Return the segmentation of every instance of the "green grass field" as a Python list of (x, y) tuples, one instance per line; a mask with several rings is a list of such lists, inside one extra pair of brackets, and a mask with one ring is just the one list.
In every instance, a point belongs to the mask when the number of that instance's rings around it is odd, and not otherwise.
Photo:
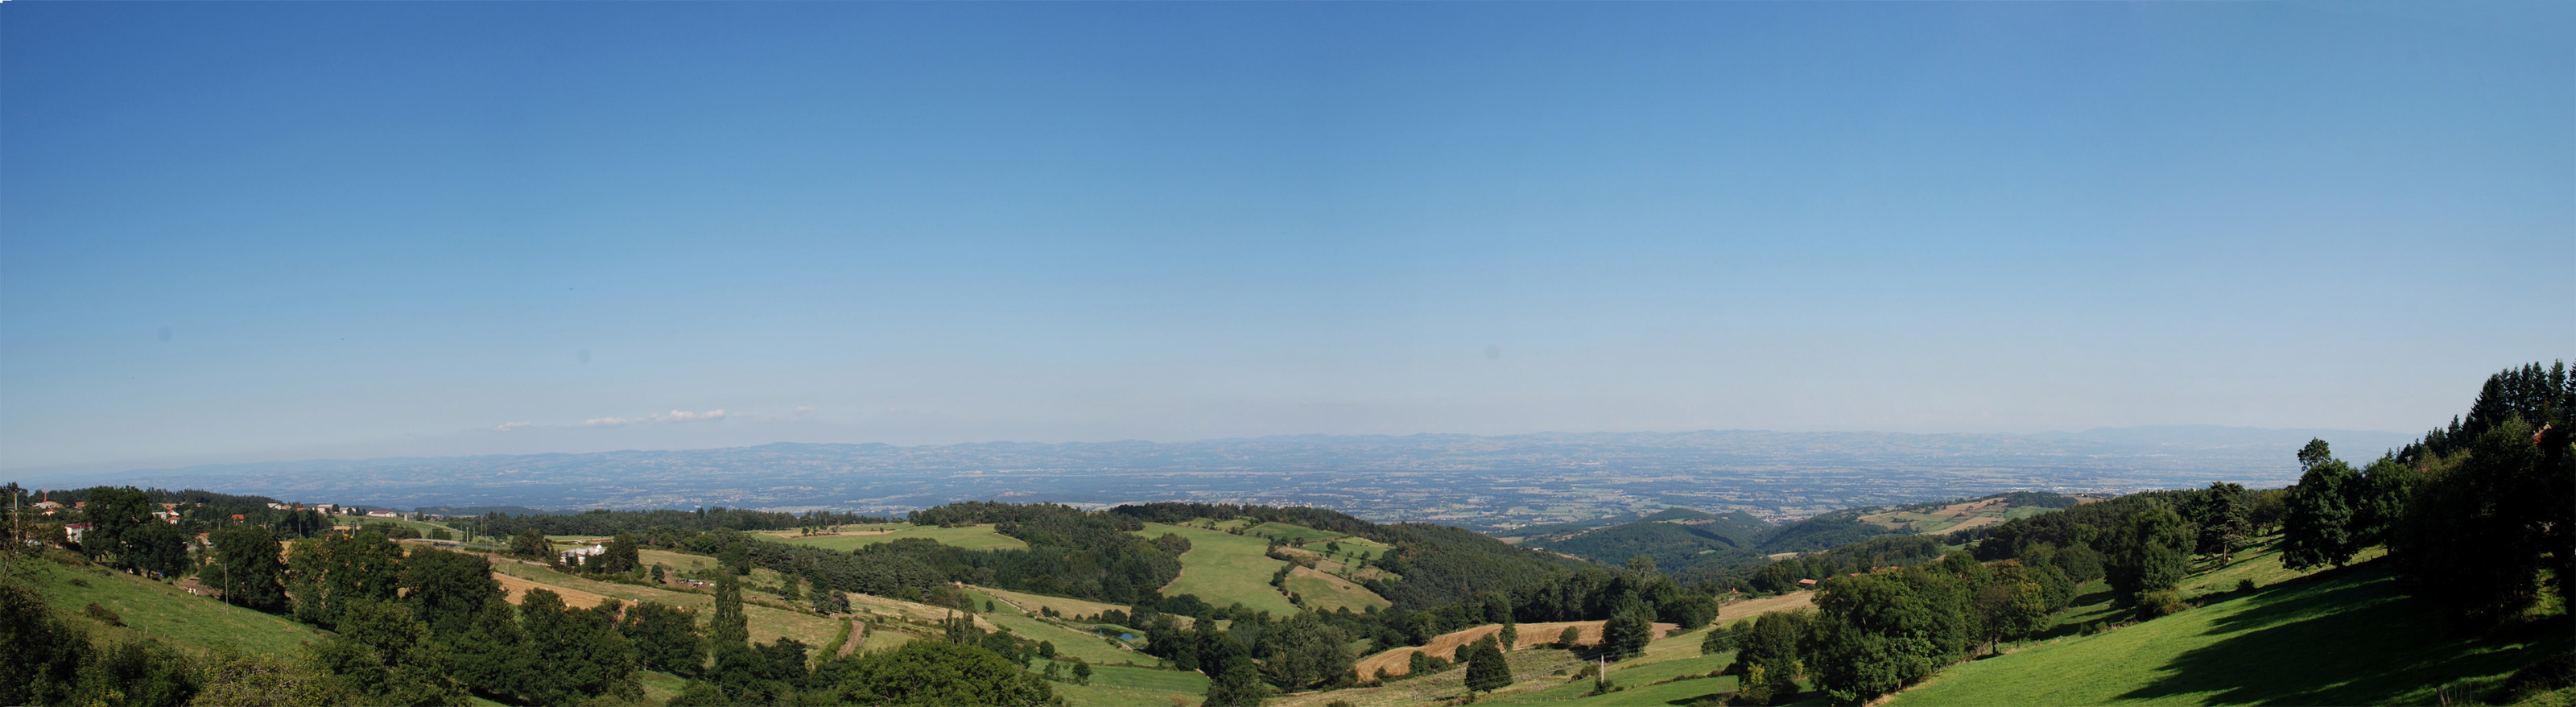
[(1364, 588), (1339, 579), (1293, 574), (1284, 581), (1285, 589), (1298, 595), (1304, 602), (1306, 607), (1328, 612), (1345, 608), (1355, 612), (1363, 611), (1372, 606), (1381, 609), (1391, 606), (1391, 602)]
[(753, 533), (760, 538), (839, 551), (848, 551), (867, 546), (905, 538), (926, 538), (948, 545), (970, 550), (1027, 549), (1027, 544), (1021, 540), (998, 534), (991, 525), (983, 525), (947, 528), (906, 524), (871, 526), (846, 526), (843, 534), (806, 536), (797, 534)]
[[(1198, 672), (1119, 666), (1095, 666), (1088, 686), (1062, 682), (1050, 683), (1057, 694), (1073, 707), (1149, 707), (1198, 704), (1206, 689), (1209, 680)], [(1033, 662), (1033, 670), (1042, 671), (1048, 661)]]
[(1054, 645), (1059, 655), (1073, 657), (1097, 665), (1105, 664), (1134, 663), (1150, 665), (1158, 662), (1156, 658), (1140, 653), (1121, 649), (1109, 644), (1108, 640), (1076, 628), (1067, 627), (1025, 615), (988, 614), (985, 618), (996, 625), (1024, 638), (1048, 642)]
[(2478, 640), (2449, 639), (2434, 632), (2427, 608), (2397, 593), (2388, 564), (2375, 562), (2279, 583), (2250, 595), (2210, 596), (2203, 607), (2093, 636), (2056, 639), (2014, 653), (1951, 667), (1919, 687), (1896, 696), (1891, 705), (2092, 704), (2114, 702), (2145, 704), (2431, 704), (2460, 699), (2482, 693), (2526, 663), (2576, 645), (2576, 637), (2549, 631), (2517, 638)]
[[(318, 642), (329, 634), (285, 618), (227, 605), (215, 599), (194, 595), (168, 584), (105, 569), (72, 567), (38, 560), (31, 563), (30, 582), (56, 612), (77, 624), (89, 627), (97, 637), (124, 640), (149, 637), (203, 653), (222, 649), (293, 657), (306, 642)], [(115, 627), (85, 615), (84, 610), (91, 602), (116, 613), (125, 626)]]
[(1344, 534), (1309, 528), (1302, 526), (1273, 522), (1268, 522), (1246, 529), (1246, 534), (1295, 542), (1301, 540), (1313, 542), (1342, 537)]
[(1192, 543), (1192, 548), (1181, 556), (1182, 570), (1179, 577), (1161, 590), (1164, 595), (1194, 594), (1213, 605), (1223, 606), (1238, 602), (1255, 610), (1266, 610), (1282, 617), (1299, 611), (1285, 596), (1269, 585), (1271, 574), (1288, 563), (1266, 557), (1268, 543), (1264, 538), (1248, 535), (1237, 535), (1201, 528), (1149, 523), (1138, 535), (1156, 538), (1166, 533), (1178, 534)]

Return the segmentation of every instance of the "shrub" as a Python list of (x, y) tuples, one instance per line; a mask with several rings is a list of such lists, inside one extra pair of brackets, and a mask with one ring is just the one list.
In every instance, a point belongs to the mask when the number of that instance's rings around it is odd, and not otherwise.
[(2567, 651), (2545, 658), (2515, 672), (2505, 681), (2495, 702), (2500, 703), (2519, 702), (2540, 693), (2576, 685), (2576, 651)]
[(2138, 620), (2144, 621), (2172, 614), (2188, 608), (2177, 592), (2169, 590), (2162, 590), (2142, 593), (2137, 600), (2136, 615)]
[(2255, 582), (2250, 578), (2240, 579), (2236, 589), (2239, 593), (2250, 593), (2256, 590), (2257, 586)]
[(124, 626), (121, 620), (121, 616), (112, 610), (95, 603), (89, 603), (85, 609), (85, 614), (91, 618), (99, 620), (112, 626)]

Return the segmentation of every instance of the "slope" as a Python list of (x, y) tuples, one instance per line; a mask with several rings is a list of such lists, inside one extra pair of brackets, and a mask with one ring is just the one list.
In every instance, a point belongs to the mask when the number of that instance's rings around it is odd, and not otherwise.
[(2425, 609), (2396, 591), (2389, 562), (2371, 562), (2294, 580), (2247, 595), (2211, 595), (2205, 607), (2091, 636), (2056, 640), (2007, 655), (1956, 666), (1893, 699), (1891, 705), (2140, 703), (2145, 704), (2432, 704), (2483, 692), (2513, 671), (2541, 657), (2576, 646), (2576, 639), (2559, 630), (2490, 639), (2449, 639), (2435, 632)]
[[(127, 639), (147, 637), (164, 640), (199, 653), (227, 651), (293, 656), (304, 643), (318, 642), (329, 634), (282, 617), (233, 606), (212, 598), (194, 595), (172, 585), (94, 566), (76, 567), (40, 561), (31, 563), (26, 579), (57, 613), (94, 631), (94, 636)], [(114, 615), (114, 623), (87, 614), (86, 607), (95, 604)]]

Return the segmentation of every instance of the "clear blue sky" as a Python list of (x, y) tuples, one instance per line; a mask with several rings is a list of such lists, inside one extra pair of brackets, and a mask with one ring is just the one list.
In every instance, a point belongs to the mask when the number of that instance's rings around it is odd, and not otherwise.
[(1271, 434), (1704, 429), (2031, 431), (2156, 424), (2421, 430), (2463, 410), (2482, 376), (2507, 365), (2576, 355), (2576, 15), (2565, 5), (2293, 3), (1207, 3), (9, 3), (0, 20), (0, 467), (712, 446), (783, 441), (1177, 440)]

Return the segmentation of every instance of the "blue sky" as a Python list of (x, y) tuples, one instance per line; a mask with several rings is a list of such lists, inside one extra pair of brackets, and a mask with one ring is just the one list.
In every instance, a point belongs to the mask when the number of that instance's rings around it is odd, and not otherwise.
[(15, 3), (0, 19), (0, 467), (718, 446), (779, 441), (1177, 440), (1272, 434), (1705, 429), (2035, 431), (2160, 423), (2415, 431), (2449, 419), (2494, 369), (2576, 353), (2566, 255), (2576, 240), (2576, 14), (2563, 5), (2283, 3), (1635, 4)]

